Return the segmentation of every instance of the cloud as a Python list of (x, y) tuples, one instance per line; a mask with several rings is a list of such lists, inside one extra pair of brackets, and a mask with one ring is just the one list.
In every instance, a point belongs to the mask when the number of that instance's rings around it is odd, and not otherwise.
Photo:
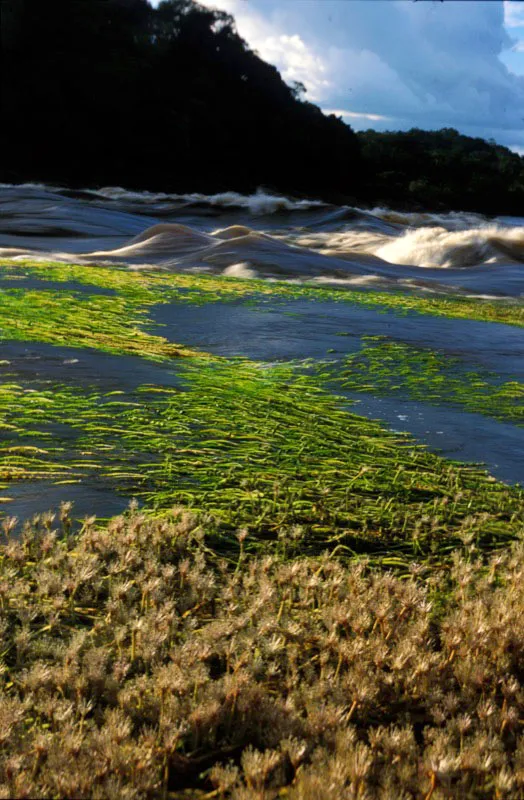
[(257, 49), (264, 60), (279, 66), (283, 77), (286, 82), (299, 81), (305, 85), (310, 99), (314, 101), (320, 99), (328, 93), (332, 87), (332, 82), (326, 78), (327, 68), (322, 58), (314, 54), (305, 44), (301, 37), (296, 34), (291, 36), (284, 34), (269, 35), (260, 41)]
[(356, 128), (371, 127), (389, 129), (454, 127), (480, 135), (488, 131), (499, 141), (524, 147), (524, 78), (512, 72), (499, 56), (505, 52), (521, 53), (523, 43), (513, 38), (519, 25), (524, 26), (524, 5), (512, 2), (404, 2), (396, 0), (341, 2), (334, 0), (311, 0), (307, 3), (270, 0), (204, 0), (206, 5), (222, 8), (234, 15), (239, 33), (264, 58), (277, 66), (286, 81), (299, 80), (306, 85), (309, 99), (326, 109), (344, 109), (342, 116)]
[(245, 0), (199, 0), (201, 4), (228, 12), (234, 17), (238, 32), (247, 42), (264, 60), (277, 66), (286, 82), (299, 81), (306, 86), (308, 97), (313, 102), (320, 101), (323, 97), (328, 96), (331, 84), (326, 75), (327, 66), (322, 56), (306, 44), (302, 37), (295, 32), (283, 29), (266, 15), (262, 7), (258, 10)]
[(353, 119), (364, 119), (374, 121), (385, 121), (391, 118), (382, 115), (372, 114), (363, 114), (355, 112), (345, 110), (337, 109), (330, 109), (324, 108), (323, 110), (325, 114), (332, 114)]
[(519, 0), (504, 0), (504, 18), (505, 26), (509, 28), (524, 27), (524, 7)]

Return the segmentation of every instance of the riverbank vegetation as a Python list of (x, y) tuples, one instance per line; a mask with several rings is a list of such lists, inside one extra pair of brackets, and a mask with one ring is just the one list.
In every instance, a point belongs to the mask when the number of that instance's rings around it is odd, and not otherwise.
[[(271, 363), (212, 355), (170, 340), (154, 319), (154, 308), (167, 303), (185, 310), (213, 303), (247, 304), (255, 314), (291, 300), (335, 302), (403, 315), (473, 316), (487, 323), (523, 325), (521, 303), (327, 288), (101, 266), (5, 261), (0, 262), (0, 536), (0, 797), (269, 800), (379, 799), (520, 798), (524, 791), (522, 660), (524, 656), (524, 492), (496, 481), (482, 467), (449, 461), (358, 414), (342, 392), (366, 392), (449, 404), (521, 425), (522, 385), (440, 355), (381, 337), (362, 337), (355, 354), (297, 362)], [(103, 486), (133, 500), (127, 513), (111, 519), (79, 518), (67, 501), (54, 513), (45, 511), (47, 486), (69, 491), (83, 485)], [(20, 523), (12, 511), (28, 487), (41, 492), (43, 513)], [(113, 358), (109, 370), (76, 375), (71, 366), (94, 358)], [(20, 345), (35, 348), (44, 365), (38, 369), (20, 357)]]
[[(276, 68), (262, 61), (237, 34), (232, 16), (188, 0), (165, 0), (153, 9), (146, 0), (25, 0), (3, 3), (1, 32), (4, 63), (2, 114), (10, 122), (0, 130), (2, 149), (10, 155), (2, 165), (1, 181), (15, 182), (40, 180), (78, 188), (117, 185), (129, 188), (182, 192), (254, 191), (259, 185), (289, 194), (319, 198), (338, 203), (382, 204), (400, 208), (473, 210), (490, 214), (521, 214), (524, 201), (524, 158), (504, 147), (451, 130), (378, 133), (372, 130), (356, 134), (340, 117), (325, 113), (306, 99), (301, 84), (286, 85)], [(27, 109), (38, 122), (38, 137), (27, 123)], [(78, 157), (64, 158), (64, 152), (75, 152)]]
[[(3, 521), (4, 542), (0, 547), (0, 622), (3, 642), (0, 705), (0, 791), (4, 797), (169, 798), (293, 799), (348, 798), (520, 798), (524, 790), (524, 751), (521, 733), (524, 707), (521, 666), (524, 655), (524, 553), (522, 541), (484, 561), (468, 536), (453, 556), (451, 569), (428, 573), (414, 563), (409, 574), (400, 576), (370, 568), (366, 561), (347, 566), (328, 554), (287, 560), (286, 553), (254, 558), (241, 549), (235, 561), (218, 556), (213, 547), (213, 520), (176, 508), (156, 522), (134, 511), (102, 528), (87, 518), (78, 537), (70, 536), (70, 509), (64, 504), (58, 518), (43, 514), (27, 525), (21, 540), (12, 539), (10, 519)], [(245, 542), (245, 530), (238, 531), (239, 543)]]

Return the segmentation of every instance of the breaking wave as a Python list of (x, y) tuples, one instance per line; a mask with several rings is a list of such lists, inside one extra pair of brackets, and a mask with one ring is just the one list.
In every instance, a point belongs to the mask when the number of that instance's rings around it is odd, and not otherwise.
[(94, 201), (98, 199), (145, 206), (152, 206), (168, 203), (192, 205), (207, 205), (213, 207), (248, 209), (251, 214), (256, 215), (274, 214), (280, 211), (298, 211), (326, 207), (326, 203), (320, 200), (294, 199), (260, 190), (250, 196), (231, 191), (207, 195), (200, 193), (191, 193), (181, 194), (160, 192), (156, 193), (146, 191), (140, 192), (125, 189), (121, 187), (105, 187), (94, 190), (90, 189), (73, 190), (36, 183), (27, 183), (14, 187), (8, 184), (0, 184), (0, 190), (16, 188), (22, 190), (50, 192), (74, 199)]
[(390, 263), (418, 265), (423, 267), (462, 268), (482, 264), (507, 263), (509, 259), (515, 263), (524, 263), (524, 227), (510, 229), (499, 226), (486, 226), (486, 227), (450, 232), (440, 227), (434, 227), (411, 230), (379, 247), (374, 251), (377, 256)]
[(416, 212), (400, 212), (385, 208), (379, 207), (375, 207), (370, 213), (374, 216), (396, 225), (415, 227), (425, 227), (442, 226), (447, 230), (462, 230), (469, 227), (482, 225), (487, 222), (487, 218), (483, 215), (470, 212), (452, 212), (442, 213)]
[(321, 201), (289, 198), (261, 190), (250, 196), (231, 191), (213, 195), (136, 192), (116, 187), (77, 190), (40, 184), (11, 185), (0, 185), (0, 256), (12, 258), (33, 257), (87, 263), (125, 264), (132, 268), (153, 267), (172, 270), (213, 272), (233, 277), (320, 281), (352, 286), (406, 287), (426, 291), (462, 291), (470, 295), (524, 295), (524, 219), (499, 217), (495, 220), (471, 213), (453, 212), (445, 214), (401, 212), (383, 208), (369, 210), (356, 207), (330, 205)]

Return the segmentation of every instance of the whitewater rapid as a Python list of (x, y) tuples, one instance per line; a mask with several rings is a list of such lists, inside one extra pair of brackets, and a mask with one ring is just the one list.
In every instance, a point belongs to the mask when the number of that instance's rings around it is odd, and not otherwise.
[(478, 214), (454, 212), (446, 214), (406, 213), (383, 208), (370, 210), (278, 196), (261, 190), (250, 196), (229, 192), (208, 196), (196, 193), (182, 195), (131, 191), (115, 188), (73, 190), (37, 184), (0, 185), (0, 257), (126, 265), (133, 269), (153, 267), (175, 271), (199, 271), (238, 277), (333, 283), (350, 287), (410, 288), (427, 292), (457, 292), (475, 296), (524, 296), (524, 218), (487, 218)]

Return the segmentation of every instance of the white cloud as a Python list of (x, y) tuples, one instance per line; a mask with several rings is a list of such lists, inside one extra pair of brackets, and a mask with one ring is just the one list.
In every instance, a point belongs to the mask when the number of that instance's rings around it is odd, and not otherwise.
[(346, 109), (339, 114), (357, 129), (372, 125), (378, 129), (436, 128), (445, 126), (510, 143), (515, 147), (524, 146), (524, 78), (512, 72), (500, 58), (501, 54), (513, 52), (513, 59), (520, 58), (524, 45), (514, 38), (518, 26), (524, 26), (524, 2), (468, 2), (416, 3), (397, 0), (346, 2), (331, 0), (311, 0), (307, 3), (277, 0), (199, 0), (208, 6), (221, 8), (234, 16), (239, 33), (260, 56), (277, 67), (286, 81), (299, 80), (306, 85), (309, 99), (325, 108)]
[(307, 47), (301, 37), (296, 34), (292, 35), (281, 34), (279, 35), (269, 35), (260, 40), (256, 49), (263, 59), (279, 67), (283, 78), (288, 83), (299, 81), (305, 85), (310, 99), (314, 101), (320, 99), (327, 94), (332, 86), (332, 82), (325, 77), (327, 70), (324, 61)]
[(504, 0), (504, 23), (507, 28), (524, 27), (524, 7), (520, 1), (521, 0)]
[(260, 10), (256, 10), (247, 0), (199, 0), (200, 4), (228, 12), (234, 17), (238, 32), (261, 57), (278, 68), (286, 82), (301, 81), (306, 87), (309, 99), (314, 102), (321, 100), (326, 95), (331, 84), (326, 75), (326, 66), (323, 58), (305, 43), (302, 37), (296, 33), (284, 31)]
[(323, 112), (326, 114), (332, 114), (353, 119), (363, 119), (373, 121), (385, 121), (392, 118), (382, 115), (365, 113), (361, 113), (340, 109), (332, 109), (322, 108)]

